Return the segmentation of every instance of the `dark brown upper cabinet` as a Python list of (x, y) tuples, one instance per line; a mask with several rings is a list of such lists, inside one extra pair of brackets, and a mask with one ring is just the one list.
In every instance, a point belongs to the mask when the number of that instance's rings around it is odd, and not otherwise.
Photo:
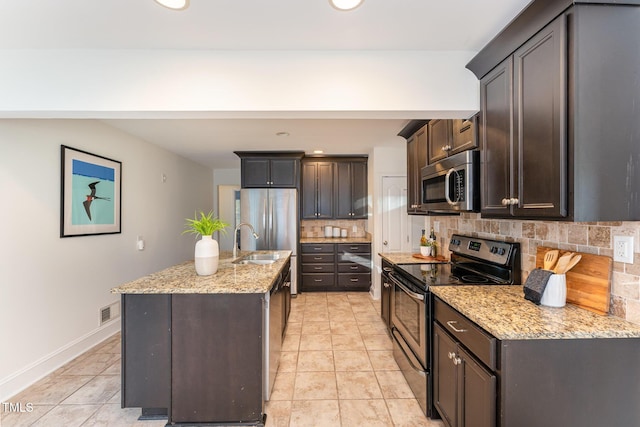
[(565, 219), (578, 222), (593, 221), (640, 221), (640, 123), (637, 119), (637, 107), (640, 103), (640, 87), (637, 82), (637, 71), (640, 67), (640, 1), (620, 3), (616, 1), (582, 2), (566, 0), (535, 0), (466, 65), (481, 81), (482, 206), (482, 216), (554, 219)]
[(368, 188), (367, 157), (307, 157), (302, 163), (301, 210), (301, 219), (366, 219), (368, 212)]
[(300, 160), (303, 156), (305, 152), (235, 152), (241, 159), (241, 188), (296, 188), (299, 186), (300, 174)]
[(336, 204), (335, 219), (367, 219), (368, 208), (367, 161), (358, 161), (336, 162), (335, 199)]
[(334, 216), (333, 201), (334, 183), (334, 171), (335, 163), (326, 161), (303, 161), (302, 166), (301, 205), (301, 219), (332, 219)]
[(427, 121), (413, 121), (398, 134), (405, 137), (407, 142), (407, 214), (422, 214), (421, 205), (421, 168), (427, 165), (427, 156), (428, 128)]
[(476, 116), (468, 119), (438, 119), (430, 120), (428, 126), (428, 164), (432, 164), (449, 156), (470, 149), (477, 148), (478, 145), (476, 135)]
[(564, 17), (560, 17), (540, 32), (481, 80), (481, 108), (483, 112), (482, 135), (483, 142), (482, 161), (482, 201), (481, 212), (486, 216), (508, 216), (546, 218), (563, 218), (567, 216), (566, 122), (563, 118), (566, 95), (562, 92), (566, 85), (566, 64), (564, 46), (566, 41)]

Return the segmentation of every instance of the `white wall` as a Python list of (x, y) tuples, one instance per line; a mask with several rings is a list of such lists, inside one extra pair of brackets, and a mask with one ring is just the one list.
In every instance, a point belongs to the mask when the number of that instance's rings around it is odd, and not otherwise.
[[(112, 287), (193, 257), (194, 237), (181, 235), (185, 218), (193, 215), (194, 210), (210, 210), (213, 204), (212, 174), (211, 170), (92, 120), (0, 120), (0, 194), (3, 202), (0, 211), (0, 322), (2, 329), (0, 360), (0, 401), (4, 401), (18, 391), (119, 329), (119, 318), (100, 328), (98, 309), (120, 299), (109, 291)], [(59, 238), (60, 198), (60, 144), (84, 150), (122, 162), (122, 234), (64, 238)], [(137, 235), (143, 235), (147, 245), (144, 251), (136, 251)], [(167, 175), (167, 182), (162, 184), (162, 173)]]
[(373, 285), (371, 293), (374, 298), (378, 299), (380, 296), (380, 278), (381, 262), (380, 258), (377, 254), (382, 251), (382, 222), (381, 224), (383, 190), (382, 189), (382, 180), (383, 176), (406, 176), (406, 143), (402, 140), (398, 142), (397, 147), (374, 147), (372, 156), (369, 159), (369, 169), (371, 170), (369, 183), (370, 193), (373, 199), (373, 203), (370, 212), (369, 229), (372, 234), (372, 256), (374, 264), (372, 272), (372, 281)]
[(202, 50), (184, 51), (170, 50), (1, 50), (0, 85), (0, 117), (209, 117), (216, 114), (232, 118), (244, 112), (272, 113), (285, 118), (291, 115), (313, 112), (312, 117), (321, 117), (325, 114), (360, 117), (364, 112), (368, 118), (382, 117), (408, 119), (430, 117), (466, 117), (477, 111), (479, 103), (478, 80), (465, 66), (475, 53), (463, 51), (212, 51)]

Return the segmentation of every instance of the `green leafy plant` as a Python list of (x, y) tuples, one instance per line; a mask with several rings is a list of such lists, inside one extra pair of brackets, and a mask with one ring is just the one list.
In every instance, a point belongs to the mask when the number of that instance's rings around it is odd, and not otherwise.
[(206, 214), (200, 210), (200, 216), (196, 213), (194, 219), (186, 218), (185, 229), (182, 233), (194, 234), (204, 236), (208, 236), (217, 231), (221, 231), (226, 234), (226, 229), (224, 229), (230, 225), (213, 216), (213, 210)]

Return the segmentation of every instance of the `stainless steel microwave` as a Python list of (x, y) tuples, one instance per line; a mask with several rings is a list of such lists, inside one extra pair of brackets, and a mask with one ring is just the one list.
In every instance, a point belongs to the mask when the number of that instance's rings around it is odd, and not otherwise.
[(434, 164), (426, 166), (421, 169), (421, 202), (423, 211), (438, 213), (450, 213), (470, 211), (479, 211), (480, 199), (479, 151), (475, 150), (469, 150), (448, 157)]

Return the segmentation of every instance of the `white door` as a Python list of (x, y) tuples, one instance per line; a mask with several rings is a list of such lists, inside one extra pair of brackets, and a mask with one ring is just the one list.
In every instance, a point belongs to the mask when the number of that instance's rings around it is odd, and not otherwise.
[(383, 194), (382, 211), (382, 252), (410, 252), (411, 248), (408, 232), (407, 195), (407, 181), (405, 176), (383, 176), (382, 189)]

